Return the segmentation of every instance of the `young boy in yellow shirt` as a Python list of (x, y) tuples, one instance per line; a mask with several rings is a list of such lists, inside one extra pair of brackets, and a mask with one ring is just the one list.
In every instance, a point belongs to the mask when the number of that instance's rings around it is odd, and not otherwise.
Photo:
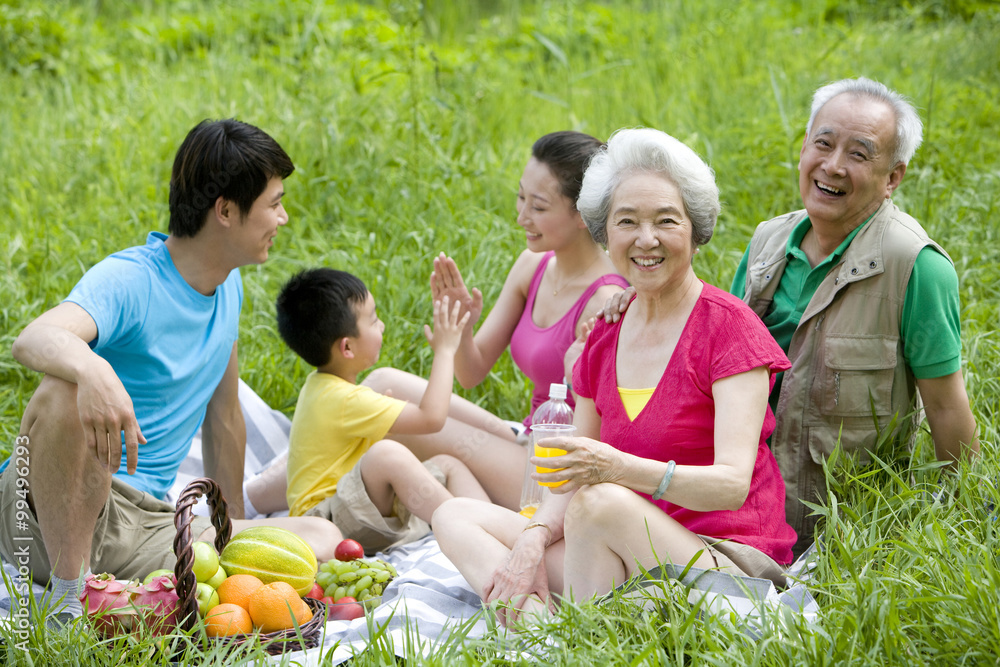
[(386, 436), (397, 434), (422, 434), (440, 431), (447, 417), (453, 382), (454, 356), (469, 314), (459, 317), (460, 305), (451, 308), (447, 297), (433, 304), (433, 330), (425, 324), (425, 334), (435, 354), (426, 391), (418, 405), (398, 400), (357, 384), (357, 376), (378, 362), (385, 325), (377, 315), (374, 298), (359, 278), (345, 272), (324, 267), (300, 272), (285, 285), (277, 300), (278, 329), (285, 343), (316, 370), (308, 376), (298, 398), (291, 429), (287, 470), (287, 498), (291, 516), (319, 516), (336, 523), (345, 537), (357, 540), (370, 552), (417, 539), (430, 531), (429, 521), (435, 509), (448, 498), (459, 496), (489, 499), (466, 465), (450, 455), (437, 455), (421, 463), (409, 449)]

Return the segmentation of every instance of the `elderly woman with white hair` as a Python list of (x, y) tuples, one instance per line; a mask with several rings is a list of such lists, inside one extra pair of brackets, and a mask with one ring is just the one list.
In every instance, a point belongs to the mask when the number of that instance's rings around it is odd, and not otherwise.
[(607, 592), (642, 570), (663, 561), (782, 581), (783, 565), (790, 563), (795, 534), (784, 518), (784, 488), (776, 463), (765, 442), (775, 424), (766, 400), (776, 372), (789, 368), (788, 360), (756, 315), (743, 302), (697, 278), (692, 265), (694, 255), (711, 237), (720, 206), (712, 171), (691, 149), (667, 134), (649, 128), (618, 131), (588, 167), (577, 205), (595, 240), (606, 245), (615, 268), (636, 288), (636, 298), (617, 324), (597, 323), (573, 372), (576, 436), (543, 441), (545, 445), (567, 451), (560, 457), (531, 460), (558, 470), (534, 475), (540, 482), (559, 483), (531, 520), (499, 507), (467, 499), (449, 500), (434, 514), (433, 527), (443, 550), (487, 602), (499, 601), (501, 622), (515, 621), (523, 611), (540, 611), (552, 605), (551, 594), (580, 599)]

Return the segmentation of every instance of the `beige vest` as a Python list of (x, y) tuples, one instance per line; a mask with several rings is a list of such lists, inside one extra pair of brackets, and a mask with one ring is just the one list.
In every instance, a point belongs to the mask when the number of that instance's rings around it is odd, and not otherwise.
[[(816, 517), (805, 516), (811, 512), (800, 500), (815, 502), (826, 497), (826, 487), (821, 464), (840, 441), (845, 451), (856, 452), (863, 463), (878, 443), (912, 444), (919, 421), (919, 404), (913, 374), (904, 361), (900, 326), (907, 284), (918, 252), (930, 244), (948, 257), (913, 218), (900, 211), (888, 198), (854, 239), (837, 265), (831, 268), (804, 311), (787, 351), (792, 367), (784, 375), (777, 406), (777, 424), (770, 445), (785, 481), (787, 519), (800, 536), (795, 555), (812, 542)], [(761, 318), (766, 314), (787, 262), (785, 254), (789, 234), (807, 215), (803, 209), (759, 224), (750, 243), (744, 299)]]

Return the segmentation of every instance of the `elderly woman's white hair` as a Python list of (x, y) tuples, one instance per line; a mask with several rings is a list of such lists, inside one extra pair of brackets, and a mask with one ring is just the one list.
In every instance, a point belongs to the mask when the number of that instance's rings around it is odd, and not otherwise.
[(892, 109), (896, 118), (895, 144), (892, 156), (892, 167), (899, 163), (908, 164), (922, 141), (922, 123), (913, 105), (903, 96), (890, 89), (881, 83), (864, 77), (853, 79), (844, 79), (822, 86), (814, 93), (809, 120), (806, 127), (806, 137), (810, 134), (815, 118), (826, 103), (840, 94), (851, 94), (872, 99), (884, 103)]
[(617, 187), (629, 176), (641, 173), (654, 173), (665, 177), (679, 188), (687, 214), (692, 223), (692, 240), (695, 245), (703, 245), (710, 240), (720, 210), (719, 195), (713, 172), (692, 149), (670, 135), (655, 129), (619, 129), (608, 141), (607, 146), (594, 156), (584, 176), (577, 206), (595, 241), (602, 244), (607, 243), (607, 226), (612, 200)]

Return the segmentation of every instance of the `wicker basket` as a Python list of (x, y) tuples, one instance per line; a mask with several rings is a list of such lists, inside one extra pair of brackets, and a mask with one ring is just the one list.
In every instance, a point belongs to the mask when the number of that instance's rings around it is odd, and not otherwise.
[[(175, 525), (177, 531), (173, 547), (177, 558), (174, 570), (177, 580), (181, 625), (184, 630), (194, 629), (198, 613), (197, 600), (197, 581), (193, 571), (194, 555), (192, 546), (197, 536), (192, 536), (191, 525), (193, 514), (192, 509), (199, 497), (205, 496), (211, 511), (211, 521), (216, 530), (215, 547), (220, 554), (231, 537), (232, 525), (228, 515), (226, 502), (216, 482), (209, 478), (198, 478), (188, 484), (180, 495), (176, 504)], [(305, 598), (313, 613), (313, 618), (296, 628), (267, 633), (240, 634), (223, 637), (208, 637), (209, 641), (229, 645), (235, 649), (241, 647), (248, 648), (248, 642), (260, 642), (267, 654), (276, 655), (285, 652), (315, 647), (319, 642), (322, 628), (326, 620), (326, 604), (311, 598)]]

